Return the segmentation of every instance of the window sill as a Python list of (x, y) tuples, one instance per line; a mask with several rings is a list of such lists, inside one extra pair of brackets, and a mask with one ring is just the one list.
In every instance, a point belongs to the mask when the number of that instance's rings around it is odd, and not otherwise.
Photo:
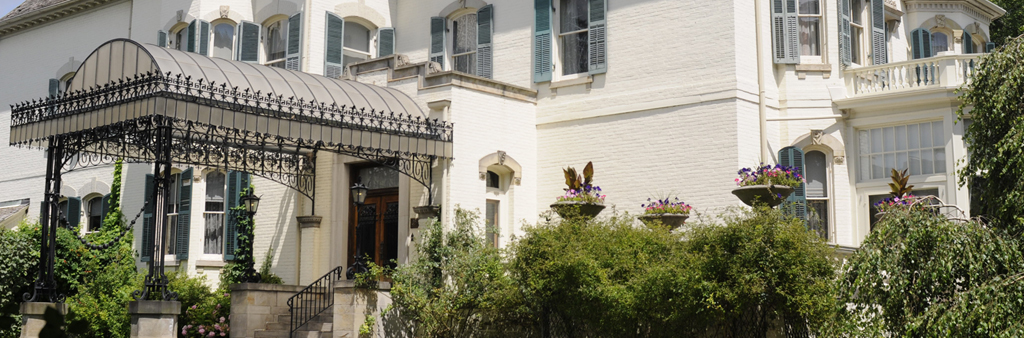
[(180, 262), (177, 260), (176, 255), (165, 255), (164, 259), (165, 263), (165, 266), (179, 266)]
[(803, 63), (795, 65), (796, 74), (799, 79), (805, 79), (807, 73), (821, 73), (823, 79), (828, 79), (831, 75), (832, 68), (831, 64), (825, 63), (826, 64), (812, 63), (808, 64)]
[(222, 261), (214, 260), (197, 260), (196, 263), (197, 268), (202, 267), (223, 268), (226, 264), (226, 262)]
[(575, 86), (580, 85), (590, 85), (593, 81), (593, 76), (588, 75), (575, 78), (567, 79), (556, 81), (552, 81), (548, 88), (553, 90), (559, 88)]

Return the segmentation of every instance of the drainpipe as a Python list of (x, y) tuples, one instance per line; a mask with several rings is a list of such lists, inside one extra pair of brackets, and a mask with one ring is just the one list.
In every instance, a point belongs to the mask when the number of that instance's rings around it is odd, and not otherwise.
[(762, 0), (754, 0), (755, 12), (755, 20), (757, 68), (758, 95), (759, 113), (760, 154), (762, 162), (767, 162), (771, 157), (768, 150), (769, 146), (767, 132), (767, 119), (765, 91), (765, 86), (763, 60), (762, 37), (762, 27), (761, 23), (762, 19), (761, 6)]

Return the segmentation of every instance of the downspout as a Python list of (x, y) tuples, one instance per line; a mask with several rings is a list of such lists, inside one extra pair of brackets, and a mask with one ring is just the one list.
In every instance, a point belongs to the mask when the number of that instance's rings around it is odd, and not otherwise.
[(766, 105), (764, 76), (762, 38), (762, 28), (761, 21), (762, 17), (761, 8), (761, 4), (762, 0), (754, 0), (755, 12), (755, 20), (757, 68), (758, 95), (759, 113), (760, 154), (760, 160), (764, 162), (768, 161), (771, 157), (768, 151), (769, 146), (767, 132), (767, 109)]

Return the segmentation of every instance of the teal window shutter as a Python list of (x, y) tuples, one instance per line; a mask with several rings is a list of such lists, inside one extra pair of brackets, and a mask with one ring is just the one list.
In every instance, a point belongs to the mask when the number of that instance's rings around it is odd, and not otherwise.
[(799, 33), (798, 0), (786, 0), (785, 27), (786, 25), (786, 59), (792, 64), (800, 64), (800, 43), (798, 33)]
[(197, 41), (199, 41), (199, 49), (197, 53), (205, 56), (209, 56), (209, 48), (211, 32), (210, 31), (211, 28), (210, 23), (204, 20), (198, 20), (199, 22), (198, 36)]
[(886, 28), (884, 13), (885, 15), (885, 2), (879, 0), (877, 1), (871, 1), (871, 11), (872, 31), (871, 35), (872, 47), (872, 56), (873, 64), (876, 65), (884, 64), (888, 63), (886, 37), (885, 26)]
[(430, 28), (431, 40), (429, 52), (429, 60), (438, 63), (444, 69), (445, 49), (445, 34), (447, 29), (446, 24), (446, 19), (442, 17), (432, 17), (430, 20)]
[(850, 4), (850, 0), (838, 0), (839, 26), (839, 53), (841, 64), (845, 66), (850, 66), (852, 62), (851, 14)]
[(377, 57), (383, 57), (393, 55), (395, 52), (395, 29), (391, 27), (383, 27), (378, 29), (377, 35), (378, 41), (378, 53)]
[(56, 97), (59, 91), (60, 80), (56, 79), (49, 79), (48, 88), (48, 95), (51, 97)]
[(607, 72), (606, 24), (607, 6), (607, 0), (589, 0), (589, 7), (588, 56), (588, 74), (602, 74)]
[(64, 211), (65, 217), (67, 220), (69, 229), (74, 229), (79, 226), (81, 217), (81, 208), (82, 202), (81, 198), (75, 197), (69, 197), (67, 203), (67, 207)]
[(182, 171), (178, 185), (179, 207), (177, 219), (177, 233), (174, 234), (176, 243), (175, 253), (178, 260), (187, 260), (189, 249), (189, 239), (191, 223), (190, 212), (191, 207), (193, 178), (193, 168)]
[(153, 218), (155, 211), (155, 206), (156, 202), (153, 198), (153, 194), (155, 190), (154, 176), (151, 174), (146, 174), (143, 200), (149, 202), (145, 206), (143, 214), (143, 219), (142, 236), (140, 252), (141, 262), (151, 261), (153, 252), (153, 237), (154, 227)]
[(244, 189), (249, 187), (251, 180), (251, 175), (245, 172), (233, 171), (229, 171), (227, 177), (226, 207), (225, 214), (225, 237), (224, 259), (227, 261), (235, 260), (235, 251), (238, 246), (238, 225), (236, 219), (236, 212), (232, 210), (236, 206), (240, 205), (240, 195)]
[(301, 55), (301, 13), (298, 13), (291, 16), (288, 20), (288, 30), (287, 35), (285, 68), (290, 70), (301, 71), (300, 57)]
[(158, 46), (161, 47), (167, 47), (167, 41), (168, 37), (167, 32), (166, 32), (162, 30), (158, 31)]
[(771, 20), (773, 51), (773, 59), (776, 64), (799, 64), (799, 39), (797, 34), (798, 26), (798, 20), (795, 0), (771, 0)]
[(995, 43), (991, 42), (987, 42), (985, 48), (985, 53), (989, 53), (993, 51), (995, 48)]
[[(805, 183), (801, 183), (787, 199), (785, 209), (794, 216), (805, 220), (807, 219), (806, 204), (806, 190)], [(803, 152), (799, 149), (794, 147), (787, 147), (779, 150), (779, 164), (796, 168), (801, 177), (805, 177), (804, 165), (805, 161)]]
[(187, 27), (187, 46), (186, 51), (194, 53), (196, 52), (197, 40), (196, 42), (197, 34), (197, 27), (198, 23), (197, 20), (193, 20)]
[(963, 54), (970, 54), (975, 53), (974, 49), (973, 40), (971, 33), (964, 31), (962, 38), (962, 48)]
[(493, 5), (487, 5), (477, 10), (477, 75), (486, 78), (493, 78), (493, 47), (492, 43), (493, 35)]
[(325, 53), (324, 76), (330, 78), (340, 78), (343, 73), (343, 47), (344, 27), (345, 21), (340, 17), (328, 11), (326, 15), (325, 42)]
[(262, 28), (261, 25), (252, 22), (242, 21), (238, 26), (236, 55), (236, 59), (243, 62), (254, 63), (259, 63), (259, 48)]
[(552, 78), (552, 45), (553, 41), (552, 32), (552, 7), (551, 0), (534, 0), (535, 18), (533, 44), (533, 79), (534, 83), (549, 82)]
[(931, 34), (927, 29), (919, 28), (912, 31), (911, 33), (912, 47), (911, 45), (913, 59), (917, 59), (931, 57), (931, 46), (930, 42), (931, 38)]
[(101, 204), (101, 216), (103, 220), (105, 220), (110, 210), (109, 211), (110, 205), (110, 200), (111, 194), (107, 194), (102, 197)]

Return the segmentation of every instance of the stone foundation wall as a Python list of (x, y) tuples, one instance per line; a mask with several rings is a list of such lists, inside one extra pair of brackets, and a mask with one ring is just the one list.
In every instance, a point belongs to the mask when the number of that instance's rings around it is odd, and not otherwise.
[(243, 283), (230, 285), (231, 297), (231, 337), (255, 337), (255, 330), (265, 330), (268, 323), (274, 323), (280, 315), (289, 315), (287, 300), (305, 287), (298, 285), (282, 285)]
[[(333, 332), (332, 338), (359, 337), (359, 328), (365, 323), (367, 315), (371, 315), (376, 319), (374, 324), (372, 337), (384, 337), (393, 336), (399, 332), (404, 331), (400, 324), (381, 318), (381, 311), (388, 307), (392, 302), (390, 295), (391, 284), (383, 281), (376, 290), (355, 287), (354, 281), (340, 281), (334, 288), (335, 296)], [(387, 330), (392, 335), (384, 335)]]

